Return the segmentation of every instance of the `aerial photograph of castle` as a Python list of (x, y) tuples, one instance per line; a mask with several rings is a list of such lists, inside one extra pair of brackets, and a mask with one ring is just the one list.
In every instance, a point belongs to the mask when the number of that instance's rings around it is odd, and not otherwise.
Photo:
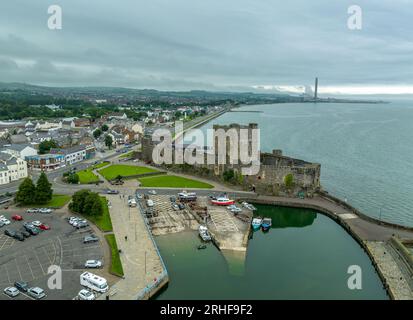
[(125, 0), (121, 2), (66, 0), (15, 0), (2, 3), (0, 13), (0, 294), (0, 304), (38, 300), (48, 301), (104, 300), (101, 307), (126, 300), (164, 317), (265, 316), (263, 301), (275, 304), (284, 301), (327, 300), (413, 300), (413, 138), (413, 68), (413, 36), (405, 31), (412, 25), (413, 9), (411, 1), (324, 1), (253, 1)]

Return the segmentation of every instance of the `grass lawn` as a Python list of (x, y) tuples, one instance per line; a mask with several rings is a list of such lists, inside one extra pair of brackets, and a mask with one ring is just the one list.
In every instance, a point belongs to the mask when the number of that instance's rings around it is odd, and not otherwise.
[(79, 180), (80, 184), (86, 184), (95, 183), (99, 182), (99, 177), (92, 172), (91, 169), (87, 169), (82, 171), (77, 172), (78, 177), (79, 175)]
[(111, 261), (110, 272), (116, 275), (123, 276), (124, 274), (122, 264), (120, 258), (116, 241), (115, 235), (111, 234), (109, 235), (105, 235), (105, 239), (106, 239), (110, 247), (111, 251)]
[(136, 166), (130, 165), (112, 165), (103, 169), (99, 170), (99, 173), (103, 175), (107, 180), (111, 180), (115, 179), (118, 175), (120, 175), (124, 177), (132, 176), (142, 174), (154, 172), (158, 172), (157, 170), (145, 167)]
[(84, 218), (86, 218), (96, 225), (98, 226), (101, 231), (106, 232), (113, 231), (112, 223), (111, 220), (108, 207), (107, 204), (107, 200), (105, 197), (101, 197), (100, 196), (103, 207), (103, 215), (99, 217), (88, 216)]
[(139, 179), (143, 187), (163, 187), (168, 188), (166, 187), (173, 188), (199, 188), (210, 189), (214, 187), (207, 183), (195, 180), (177, 176), (171, 175), (163, 175), (161, 176), (145, 177)]
[(108, 161), (106, 161), (95, 165), (92, 167), (91, 166), (91, 170), (93, 170), (101, 168), (108, 165), (109, 164), (111, 163)]
[(60, 208), (64, 206), (71, 200), (71, 196), (69, 195), (53, 195), (51, 201), (45, 204), (39, 205), (32, 205), (29, 207), (37, 208), (41, 208), (45, 207), (52, 208)]
[(128, 158), (132, 156), (133, 156), (134, 152), (135, 151), (131, 151), (131, 152), (126, 153), (120, 156), (120, 158)]

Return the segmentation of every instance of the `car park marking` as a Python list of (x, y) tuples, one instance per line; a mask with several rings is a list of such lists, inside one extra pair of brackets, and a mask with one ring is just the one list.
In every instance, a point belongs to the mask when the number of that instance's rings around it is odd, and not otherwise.
[(37, 251), (34, 251), (34, 254), (41, 268), (43, 275), (46, 275), (46, 273), (45, 273), (42, 265), (38, 256)]
[(8, 268), (7, 270), (7, 265), (4, 265), (6, 272), (6, 273), (8, 280), (9, 283), (12, 283), (10, 278)]
[(26, 254), (25, 258), (26, 256), (26, 260), (30, 270), (31, 274), (32, 274), (32, 278), (35, 279), (35, 277), (32, 269), (30, 264), (28, 256)]
[(22, 274), (21, 274), (19, 266), (17, 262), (17, 261), (16, 257), (14, 260), (16, 264), (16, 267), (18, 271), (20, 278), (21, 281), (23, 281)]

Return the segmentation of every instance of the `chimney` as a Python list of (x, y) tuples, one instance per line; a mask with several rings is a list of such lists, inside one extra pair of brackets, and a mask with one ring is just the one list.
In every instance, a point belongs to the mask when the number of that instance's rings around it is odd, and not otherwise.
[(314, 100), (317, 100), (318, 98), (318, 77), (316, 77), (315, 80), (315, 87), (314, 96)]

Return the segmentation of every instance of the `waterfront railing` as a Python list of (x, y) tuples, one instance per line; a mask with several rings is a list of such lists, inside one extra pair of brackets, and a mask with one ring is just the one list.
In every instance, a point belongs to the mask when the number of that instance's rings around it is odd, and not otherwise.
[(139, 292), (137, 296), (137, 300), (149, 299), (156, 291), (160, 289), (159, 286), (165, 282), (168, 278), (168, 273), (165, 264), (161, 255), (157, 244), (153, 236), (150, 228), (148, 219), (144, 213), (144, 209), (142, 206), (142, 202), (140, 199), (136, 199), (139, 207), (139, 211), (144, 221), (145, 226), (151, 240), (154, 246), (161, 263), (163, 271), (159, 277), (157, 277), (155, 281), (148, 285)]

